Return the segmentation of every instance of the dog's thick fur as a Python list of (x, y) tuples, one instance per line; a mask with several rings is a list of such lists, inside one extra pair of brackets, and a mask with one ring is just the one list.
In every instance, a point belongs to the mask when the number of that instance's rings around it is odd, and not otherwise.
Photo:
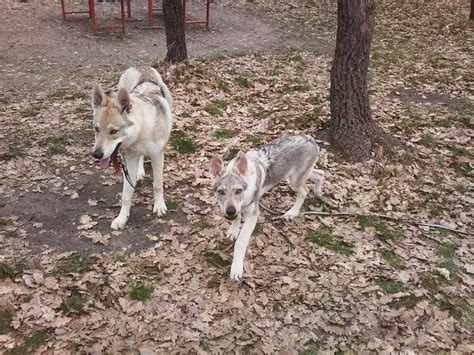
[[(292, 219), (297, 216), (308, 192), (306, 182), (309, 177), (315, 184), (314, 192), (317, 197), (321, 197), (324, 174), (323, 170), (313, 169), (319, 154), (319, 147), (312, 137), (306, 136), (289, 135), (274, 140), (266, 144), (259, 150), (245, 153), (239, 152), (235, 158), (225, 167), (222, 159), (217, 156), (213, 157), (210, 164), (210, 172), (213, 182), (213, 190), (219, 204), (222, 214), (228, 219), (233, 221), (227, 233), (228, 239), (235, 240), (234, 253), (230, 276), (232, 280), (237, 281), (243, 277), (243, 261), (250, 237), (255, 227), (259, 214), (259, 201), (262, 195), (283, 180), (289, 178), (290, 185), (297, 193), (297, 197), (293, 206), (284, 214), (283, 218)], [(241, 221), (243, 217), (244, 221), (241, 229)]]
[[(153, 68), (146, 68), (139, 70), (135, 68), (130, 68), (120, 77), (117, 94), (109, 90), (105, 93), (99, 85), (94, 86), (92, 94), (93, 120), (95, 131), (95, 144), (93, 152), (93, 156), (99, 159), (103, 168), (108, 167), (111, 160), (115, 162), (119, 147), (123, 153), (130, 177), (131, 183), (135, 186), (138, 179), (144, 176), (143, 157), (148, 156), (152, 163), (154, 179), (154, 205), (153, 212), (160, 216), (166, 213), (166, 207), (163, 194), (163, 177), (164, 149), (170, 135), (172, 124), (172, 101), (170, 92), (157, 71)], [(124, 176), (122, 200), (122, 205), (119, 215), (111, 224), (111, 229), (120, 229), (124, 227), (129, 217), (134, 189)]]

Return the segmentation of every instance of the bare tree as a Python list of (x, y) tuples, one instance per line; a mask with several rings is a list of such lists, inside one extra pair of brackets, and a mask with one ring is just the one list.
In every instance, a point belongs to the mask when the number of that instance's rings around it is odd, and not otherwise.
[(165, 27), (167, 46), (167, 60), (171, 62), (179, 62), (187, 60), (187, 49), (186, 44), (184, 22), (182, 8), (182, 0), (163, 0), (163, 12)]
[(369, 102), (367, 79), (371, 42), (374, 28), (375, 6), (375, 0), (338, 0), (338, 21), (335, 53), (331, 71), (331, 84), (330, 95), (331, 119), (329, 131), (331, 145), (347, 159), (353, 161), (362, 161), (371, 157), (371, 152), (375, 149), (385, 155), (393, 155), (394, 151), (387, 137), (373, 122)]

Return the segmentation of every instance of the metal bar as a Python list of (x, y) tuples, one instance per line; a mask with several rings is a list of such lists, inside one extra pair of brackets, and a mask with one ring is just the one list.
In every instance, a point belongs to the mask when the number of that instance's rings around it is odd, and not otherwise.
[(121, 21), (122, 33), (125, 33), (125, 15), (124, 0), (121, 0)]
[(151, 26), (153, 21), (153, 13), (152, 15), (153, 9), (153, 5), (152, 0), (148, 0), (148, 25)]
[(94, 0), (89, 0), (89, 6), (91, 13), (91, 30), (93, 35), (95, 36), (96, 34), (96, 24), (95, 7)]
[(206, 9), (206, 27), (209, 27), (210, 9), (210, 0), (207, 0)]
[(64, 0), (61, 0), (61, 3), (62, 15), (64, 22), (66, 19), (66, 14)]
[(127, 14), (130, 19), (131, 16), (131, 3), (130, 1), (132, 0), (127, 0)]

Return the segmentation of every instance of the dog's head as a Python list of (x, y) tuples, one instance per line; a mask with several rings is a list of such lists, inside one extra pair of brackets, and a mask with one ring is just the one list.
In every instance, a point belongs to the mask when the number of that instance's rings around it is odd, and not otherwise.
[(222, 213), (226, 219), (232, 220), (236, 218), (240, 213), (247, 185), (245, 179), (247, 172), (247, 160), (244, 153), (239, 152), (235, 159), (230, 162), (226, 170), (223, 160), (218, 156), (213, 157), (210, 164), (210, 173), (213, 183), (213, 192), (219, 204)]
[(126, 131), (132, 124), (127, 118), (129, 112), (131, 107), (130, 96), (125, 88), (120, 88), (117, 95), (105, 94), (99, 85), (95, 85), (92, 92), (93, 121), (95, 133), (95, 143), (92, 154), (96, 159), (100, 160), (100, 165), (104, 168), (108, 167), (110, 160), (115, 158), (118, 152), (119, 147), (128, 135)]

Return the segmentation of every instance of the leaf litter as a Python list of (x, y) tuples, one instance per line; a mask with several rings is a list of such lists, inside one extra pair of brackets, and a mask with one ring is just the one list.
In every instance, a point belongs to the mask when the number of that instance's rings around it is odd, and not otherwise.
[[(193, 61), (187, 66), (158, 64), (174, 95), (176, 143), (167, 147), (165, 170), (166, 199), (184, 216), (184, 221), (154, 218), (150, 212), (145, 218), (150, 227), (166, 224), (166, 232), (139, 231), (135, 237), (153, 241), (153, 246), (140, 251), (70, 253), (46, 248), (33, 255), (28, 241), (32, 238), (41, 238), (42, 222), (32, 223), (21, 214), (2, 218), (0, 267), (1, 347), (12, 351), (99, 352), (198, 352), (357, 351), (448, 351), (469, 353), (474, 350), (470, 338), (473, 328), (472, 237), (462, 238), (450, 232), (377, 221), (307, 216), (286, 223), (263, 212), (247, 253), (244, 282), (235, 285), (228, 280), (228, 264), (232, 255), (232, 244), (223, 237), (228, 224), (219, 216), (209, 187), (208, 162), (211, 155), (251, 149), (286, 132), (312, 134), (329, 123), (330, 112), (327, 98), (331, 56), (302, 51), (273, 53), (247, 53)], [(472, 26), (463, 19), (467, 15), (451, 2), (435, 2), (426, 13), (424, 3), (394, 3), (383, 1), (379, 4), (369, 80), (373, 118), (398, 141), (399, 161), (391, 163), (375, 159), (361, 164), (347, 164), (337, 159), (323, 141), (319, 166), (327, 172), (323, 200), (307, 199), (305, 210), (346, 211), (356, 213), (383, 213), (398, 218), (410, 217), (472, 232), (472, 104), (471, 77), (472, 58), (465, 49), (472, 45)], [(48, 192), (83, 201), (89, 207), (103, 207), (103, 214), (91, 213), (80, 215), (75, 222), (76, 237), (105, 244), (123, 234), (96, 230), (103, 219), (109, 222), (117, 210), (82, 187), (78, 181), (100, 175), (100, 185), (120, 191), (121, 177), (110, 171), (100, 171), (88, 157), (93, 135), (89, 117), (77, 119), (77, 108), (86, 105), (91, 82), (85, 82), (78, 95), (59, 100), (60, 105), (47, 105), (49, 93), (39, 93), (35, 99), (11, 101), (3, 106), (1, 134), (4, 144), (1, 193), (10, 198)], [(335, 2), (287, 1), (281, 9), (261, 0), (251, 5), (233, 2), (233, 6), (251, 6), (268, 11), (269, 16), (286, 19), (288, 27), (301, 24), (330, 42), (335, 32)], [(264, 203), (281, 212), (290, 207), (294, 198), (286, 184), (269, 191)], [(134, 209), (143, 204), (150, 211), (152, 187), (142, 184), (144, 195), (136, 196)], [(54, 151), (41, 142), (60, 144), (59, 131), (69, 142)], [(404, 95), (413, 88), (419, 95)]]

